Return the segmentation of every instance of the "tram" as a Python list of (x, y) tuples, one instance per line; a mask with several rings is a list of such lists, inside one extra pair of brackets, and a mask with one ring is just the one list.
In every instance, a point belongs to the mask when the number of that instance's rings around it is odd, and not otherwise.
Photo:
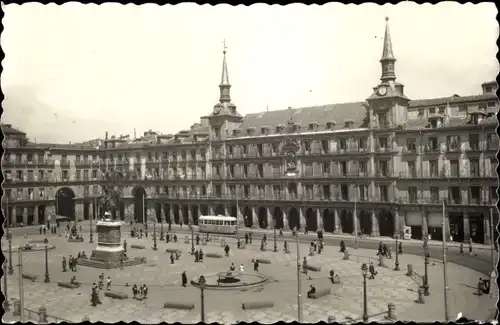
[(198, 222), (199, 230), (200, 232), (209, 233), (234, 234), (236, 234), (237, 230), (237, 218), (234, 217), (218, 215), (219, 216), (200, 216)]

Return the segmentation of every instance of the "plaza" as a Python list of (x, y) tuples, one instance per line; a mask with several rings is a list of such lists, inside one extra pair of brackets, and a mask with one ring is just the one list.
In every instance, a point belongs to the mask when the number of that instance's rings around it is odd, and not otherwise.
[[(77, 272), (62, 272), (62, 258), (84, 251), (89, 255), (95, 244), (88, 244), (86, 237), (84, 243), (68, 243), (65, 237), (48, 237), (50, 244), (56, 247), (47, 253), (51, 283), (43, 283), (45, 268), (44, 251), (24, 252), (23, 257), (23, 273), (38, 275), (35, 282), (24, 279), (24, 307), (35, 311), (42, 306), (46, 306), (47, 314), (72, 322), (80, 322), (86, 316), (92, 321), (114, 322), (122, 320), (152, 323), (163, 321), (168, 322), (195, 323), (200, 321), (200, 290), (189, 285), (191, 279), (228, 270), (231, 262), (237, 267), (243, 263), (246, 272), (253, 272), (252, 258), (270, 259), (271, 264), (260, 264), (259, 272), (270, 279), (264, 286), (233, 291), (215, 290), (205, 290), (205, 321), (232, 324), (238, 321), (272, 323), (280, 320), (293, 321), (297, 319), (297, 267), (295, 242), (288, 242), (289, 254), (283, 253), (283, 242), (278, 242), (278, 253), (272, 252), (272, 240), (268, 239), (267, 252), (260, 251), (260, 242), (256, 240), (244, 249), (237, 249), (235, 238), (224, 239), (231, 246), (230, 257), (216, 258), (206, 257), (207, 252), (225, 255), (219, 241), (213, 241), (199, 247), (203, 249), (205, 256), (203, 263), (196, 263), (190, 254), (191, 244), (184, 243), (185, 235), (178, 234), (178, 243), (167, 243), (158, 241), (158, 250), (154, 252), (152, 236), (140, 239), (130, 237), (124, 233), (123, 238), (127, 240), (127, 255), (132, 258), (142, 256), (147, 258), (147, 263), (122, 269), (104, 270), (78, 266)], [(416, 304), (418, 284), (405, 275), (407, 264), (412, 264), (415, 271), (422, 276), (424, 267), (423, 258), (405, 254), (399, 256), (401, 271), (393, 271), (395, 257), (386, 261), (387, 268), (377, 266), (378, 262), (374, 250), (348, 248), (351, 255), (349, 260), (343, 260), (343, 256), (338, 247), (326, 246), (323, 253), (308, 257), (309, 243), (305, 241), (300, 244), (301, 259), (306, 256), (309, 265), (321, 266), (321, 271), (302, 274), (303, 322), (325, 321), (333, 315), (339, 323), (351, 320), (360, 321), (363, 310), (363, 280), (360, 264), (374, 262), (378, 272), (376, 279), (368, 280), (367, 289), (368, 312), (371, 321), (384, 321), (389, 302), (395, 304), (397, 320), (434, 321), (444, 319), (443, 303), (442, 264), (436, 260), (432, 260), (429, 266), (429, 282), (431, 295), (425, 298), (425, 304)], [(459, 312), (475, 319), (483, 319), (496, 301), (488, 295), (478, 296), (474, 295), (480, 273), (448, 262), (449, 296), (450, 314), (452, 318)], [(101, 305), (92, 308), (90, 301), (91, 286), (102, 272), (112, 280), (111, 290), (128, 294), (129, 300), (115, 300), (105, 297), (100, 292)], [(14, 299), (19, 299), (17, 263), (17, 252), (13, 256), (14, 275), (8, 275), (8, 295), (12, 310)], [(241, 308), (242, 302), (269, 301), (275, 302), (273, 308), (246, 311)], [(148, 299), (140, 301), (132, 298), (132, 287), (135, 283), (139, 286), (146, 284), (149, 288)], [(308, 299), (306, 293), (312, 283), (317, 289), (330, 288), (331, 294), (315, 300)], [(163, 303), (168, 302), (195, 304), (194, 310), (163, 309)], [(79, 289), (68, 289), (59, 287), (56, 282), (68, 282), (73, 275), (83, 284)], [(171, 265), (166, 248), (179, 248), (182, 252), (180, 259)], [(340, 276), (341, 284), (332, 284), (327, 275), (332, 268)], [(23, 245), (39, 236), (29, 238), (13, 237), (12, 246)], [(181, 274), (184, 270), (188, 275), (188, 287), (181, 287)], [(17, 321), (10, 311), (4, 317), (4, 321)], [(2, 245), (8, 259), (8, 243), (3, 240)], [(132, 249), (131, 245), (143, 245), (146, 249)]]

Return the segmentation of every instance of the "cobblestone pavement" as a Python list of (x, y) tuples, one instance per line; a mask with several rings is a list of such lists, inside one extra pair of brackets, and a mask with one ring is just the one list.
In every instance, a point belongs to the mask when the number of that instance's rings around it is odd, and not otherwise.
[[(194, 258), (188, 254), (192, 244), (184, 244), (184, 236), (179, 236), (180, 243), (168, 244), (158, 241), (158, 251), (152, 251), (152, 237), (143, 239), (127, 238), (129, 257), (145, 256), (149, 261), (144, 265), (112, 270), (100, 270), (81, 266), (76, 273), (71, 272), (63, 273), (61, 269), (62, 256), (76, 255), (79, 250), (89, 254), (96, 244), (82, 243), (69, 243), (62, 237), (50, 238), (50, 242), (57, 247), (49, 252), (50, 284), (43, 283), (45, 269), (44, 252), (25, 252), (23, 260), (24, 272), (39, 275), (36, 282), (24, 280), (25, 308), (36, 310), (42, 305), (47, 308), (47, 313), (77, 323), (87, 316), (92, 321), (114, 322), (120, 320), (153, 323), (162, 321), (169, 322), (195, 323), (200, 320), (200, 291), (193, 287), (182, 288), (180, 274), (186, 270), (189, 279), (227, 270), (230, 264), (243, 264), (247, 272), (253, 272), (252, 257), (271, 259), (271, 264), (261, 264), (259, 271), (270, 278), (269, 283), (260, 288), (238, 291), (205, 291), (206, 322), (233, 323), (239, 321), (273, 323), (280, 320), (293, 321), (297, 316), (297, 294), (296, 247), (294, 243), (289, 243), (291, 254), (283, 253), (283, 243), (279, 243), (279, 253), (261, 252), (256, 242), (239, 251), (231, 241), (231, 256), (220, 259), (205, 258), (204, 263), (194, 263)], [(360, 319), (362, 314), (363, 290), (360, 264), (371, 261), (377, 266), (375, 251), (363, 249), (351, 250), (351, 259), (346, 262), (337, 247), (326, 247), (321, 255), (307, 256), (308, 264), (321, 266), (321, 271), (302, 274), (303, 322), (318, 322), (333, 316), (341, 322), (349, 318)], [(429, 279), (431, 296), (427, 297), (425, 305), (415, 304), (417, 284), (405, 274), (407, 264), (412, 264), (417, 272), (423, 276), (423, 258), (412, 255), (401, 255), (399, 259), (401, 271), (392, 271), (394, 260), (387, 260), (388, 268), (376, 267), (379, 273), (375, 280), (367, 280), (368, 311), (372, 320), (383, 320), (389, 302), (396, 304), (396, 316), (401, 320), (429, 321), (442, 320), (444, 316), (443, 303), (442, 264), (436, 261), (429, 266)], [(448, 270), (450, 315), (455, 316), (459, 311), (475, 319), (484, 319), (487, 312), (497, 301), (487, 295), (474, 296), (474, 288), (481, 274), (449, 262)], [(139, 301), (131, 298), (125, 300), (112, 300), (100, 294), (102, 304), (96, 307), (90, 305), (91, 282), (96, 282), (101, 272), (112, 277), (112, 290), (127, 293), (132, 298), (131, 285), (147, 284), (149, 288), (148, 300)], [(8, 277), (8, 297), (11, 302), (18, 297), (17, 254), (13, 254), (14, 275)], [(259, 300), (274, 301), (274, 308), (249, 311), (244, 311), (241, 307), (242, 302)], [(330, 288), (333, 293), (317, 300), (308, 300), (305, 295), (311, 283), (318, 289)], [(163, 304), (167, 301), (192, 303), (196, 308), (190, 311), (164, 309)], [(74, 274), (84, 285), (80, 288), (72, 290), (58, 287), (57, 282), (67, 282)], [(179, 261), (171, 266), (166, 247), (181, 249), (183, 253)], [(202, 247), (205, 253), (224, 253), (220, 243), (211, 243)], [(342, 284), (331, 284), (327, 278), (330, 268), (340, 275)], [(301, 257), (308, 253), (308, 243), (300, 245)], [(130, 249), (131, 244), (144, 244), (146, 249)], [(25, 238), (14, 238), (14, 245), (22, 244)], [(5, 314), (4, 321), (17, 320), (10, 314)], [(267, 247), (272, 250), (272, 240)], [(3, 242), (3, 250), (8, 246)]]

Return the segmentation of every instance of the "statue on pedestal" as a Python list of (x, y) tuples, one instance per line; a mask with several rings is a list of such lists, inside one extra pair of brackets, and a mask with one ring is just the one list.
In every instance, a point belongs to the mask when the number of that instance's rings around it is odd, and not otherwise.
[(103, 190), (103, 195), (100, 199), (99, 203), (101, 211), (105, 211), (110, 213), (110, 219), (114, 219), (119, 213), (119, 207), (120, 201), (123, 195), (123, 189), (120, 182), (125, 177), (121, 171), (109, 170), (104, 173), (103, 177), (106, 182), (104, 185), (101, 185)]

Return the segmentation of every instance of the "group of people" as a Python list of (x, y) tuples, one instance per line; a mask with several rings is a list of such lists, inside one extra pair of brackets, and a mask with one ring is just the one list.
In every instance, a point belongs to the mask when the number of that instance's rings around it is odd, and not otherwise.
[[(69, 264), (69, 269), (73, 272), (77, 272), (77, 258), (78, 258), (82, 257), (82, 255), (79, 251), (78, 256), (79, 257), (76, 258), (71, 255), (69, 257), (67, 261), (66, 257), (63, 257), (62, 262), (62, 270), (63, 272), (67, 272), (67, 264)], [(84, 252), (82, 254), (86, 256)]]
[(147, 299), (148, 289), (148, 287), (144, 283), (139, 289), (135, 283), (132, 288), (133, 296), (134, 299), (137, 299), (142, 301), (143, 299)]

